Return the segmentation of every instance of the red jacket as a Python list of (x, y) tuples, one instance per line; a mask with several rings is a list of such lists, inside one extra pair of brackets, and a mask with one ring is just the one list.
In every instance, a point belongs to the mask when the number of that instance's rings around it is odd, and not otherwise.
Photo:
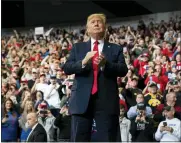
[(164, 55), (168, 57), (170, 58), (168, 59), (171, 59), (173, 54), (173, 51), (170, 51), (166, 48), (161, 51), (163, 56)]
[(142, 76), (143, 77), (146, 71), (146, 66), (148, 66), (148, 62), (140, 61), (137, 59), (135, 60), (134, 61), (133, 65), (135, 68), (139, 68), (139, 70), (138, 74)]
[(150, 77), (152, 77), (152, 82), (153, 80), (156, 84), (157, 82), (158, 87), (159, 86), (161, 87), (159, 88), (162, 93), (165, 89), (166, 85), (168, 81), (168, 77), (164, 75), (163, 75), (159, 77), (158, 77), (154, 75), (147, 77), (145, 81), (145, 85), (147, 85), (148, 81), (150, 81)]

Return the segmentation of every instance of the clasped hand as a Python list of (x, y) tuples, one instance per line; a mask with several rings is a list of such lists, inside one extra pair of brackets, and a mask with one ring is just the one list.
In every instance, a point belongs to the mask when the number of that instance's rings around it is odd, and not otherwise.
[[(106, 62), (105, 56), (104, 56), (102, 52), (93, 62), (99, 66), (100, 67), (104, 66)], [(86, 65), (94, 56), (97, 52), (98, 51), (92, 51), (88, 52), (82, 62), (82, 65)]]
[(165, 131), (172, 132), (173, 130), (171, 127), (165, 126), (166, 127), (162, 126), (161, 125), (160, 130), (161, 132)]

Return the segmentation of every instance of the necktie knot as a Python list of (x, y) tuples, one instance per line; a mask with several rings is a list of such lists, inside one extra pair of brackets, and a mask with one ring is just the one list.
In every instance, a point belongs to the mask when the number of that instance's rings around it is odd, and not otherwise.
[(97, 39), (94, 43), (96, 45), (100, 44), (99, 43)]

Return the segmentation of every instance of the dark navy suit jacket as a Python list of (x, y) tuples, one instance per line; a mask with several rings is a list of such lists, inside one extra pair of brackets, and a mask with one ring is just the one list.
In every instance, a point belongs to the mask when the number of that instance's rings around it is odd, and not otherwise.
[[(98, 78), (98, 93), (99, 101), (99, 107), (104, 109), (106, 113), (111, 114), (119, 114), (119, 98), (118, 94), (117, 77), (122, 77), (126, 75), (128, 70), (126, 65), (125, 62), (123, 54), (122, 49), (123, 48), (118, 45), (114, 44), (104, 41), (103, 51), (102, 51), (107, 61), (105, 66), (103, 70), (99, 69)], [(72, 114), (81, 114), (85, 113), (88, 106), (90, 97), (91, 95), (91, 91), (93, 83), (93, 74), (92, 63), (91, 59), (90, 62), (85, 66), (87, 67), (82, 68), (82, 61), (85, 56), (86, 56), (87, 52), (91, 51), (91, 42), (90, 40), (87, 42), (77, 43), (73, 45), (73, 47), (70, 53), (70, 55), (65, 64), (63, 67), (64, 72), (68, 75), (75, 74), (75, 80), (71, 90), (72, 90), (72, 93), (70, 99), (69, 112)]]

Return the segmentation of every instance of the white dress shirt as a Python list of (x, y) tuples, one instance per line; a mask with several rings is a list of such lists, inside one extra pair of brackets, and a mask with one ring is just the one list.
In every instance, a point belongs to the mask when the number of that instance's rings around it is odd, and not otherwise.
[(29, 138), (31, 134), (38, 124), (37, 122), (32, 128), (32, 129), (28, 136), (26, 141), (28, 141)]
[[(98, 40), (99, 44), (98, 45), (99, 56), (102, 52), (104, 44), (104, 40)], [(94, 44), (96, 40), (92, 38), (91, 39), (91, 51), (93, 51), (94, 47), (95, 44)]]

